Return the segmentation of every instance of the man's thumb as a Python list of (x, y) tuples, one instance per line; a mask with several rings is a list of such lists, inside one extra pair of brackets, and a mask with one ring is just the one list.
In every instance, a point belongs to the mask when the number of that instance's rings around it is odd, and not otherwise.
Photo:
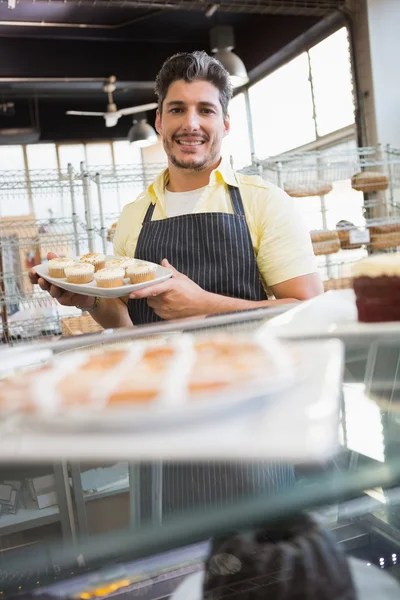
[(47, 257), (48, 260), (51, 260), (55, 258), (58, 258), (58, 255), (52, 252), (48, 252)]
[(183, 277), (185, 276), (178, 271), (171, 265), (167, 259), (163, 259), (162, 264), (162, 266), (171, 270), (172, 270), (173, 274), (173, 277)]

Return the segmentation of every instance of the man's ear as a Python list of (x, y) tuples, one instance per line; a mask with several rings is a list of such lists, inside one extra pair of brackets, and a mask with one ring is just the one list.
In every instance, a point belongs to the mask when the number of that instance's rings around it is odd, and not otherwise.
[(230, 116), (228, 113), (224, 119), (224, 136), (225, 136), (229, 133), (230, 129)]
[(162, 135), (162, 124), (161, 115), (159, 109), (157, 109), (156, 114), (155, 126), (156, 130), (159, 135)]

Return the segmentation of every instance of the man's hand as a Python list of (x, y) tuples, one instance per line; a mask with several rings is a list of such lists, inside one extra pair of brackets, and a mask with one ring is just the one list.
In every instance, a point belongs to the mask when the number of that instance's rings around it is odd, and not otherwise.
[[(32, 268), (29, 273), (29, 278), (32, 284), (38, 284), (42, 290), (48, 291), (52, 297), (56, 299), (62, 306), (74, 306), (79, 305), (86, 308), (90, 308), (93, 304), (94, 300), (92, 296), (77, 294), (63, 290), (57, 286), (52, 285), (37, 275), (34, 268)], [(56, 254), (49, 252), (47, 256), (48, 260), (57, 258)]]
[(165, 258), (162, 262), (163, 266), (172, 270), (173, 274), (170, 279), (162, 283), (156, 284), (134, 292), (130, 294), (130, 298), (134, 299), (147, 298), (147, 303), (155, 312), (160, 318), (168, 320), (209, 314), (209, 309), (210, 301), (213, 295), (203, 289), (190, 279), (172, 267)]

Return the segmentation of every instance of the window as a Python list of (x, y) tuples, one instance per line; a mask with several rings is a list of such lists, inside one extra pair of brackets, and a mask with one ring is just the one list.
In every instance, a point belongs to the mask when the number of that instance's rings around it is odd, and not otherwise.
[(105, 166), (112, 165), (113, 161), (112, 158), (111, 143), (106, 142), (102, 143), (90, 143), (86, 145), (86, 157), (88, 167), (95, 166)]
[(58, 151), (59, 153), (60, 167), (63, 171), (67, 169), (68, 164), (72, 164), (75, 170), (80, 171), (80, 162), (85, 162), (86, 158), (85, 153), (85, 148), (83, 144), (64, 144), (59, 146)]
[(299, 56), (256, 84), (249, 88), (249, 93), (253, 124), (255, 151), (258, 158), (264, 158), (282, 153), (315, 140), (316, 136), (313, 114), (313, 106), (311, 88), (309, 80), (309, 68), (307, 52)]
[(142, 159), (141, 148), (134, 144), (132, 144), (127, 141), (118, 141), (113, 143), (115, 165), (130, 165), (132, 164), (139, 165), (142, 163)]
[(232, 155), (234, 167), (237, 170), (251, 164), (251, 152), (246, 108), (245, 95), (241, 92), (231, 100), (229, 108), (230, 118), (230, 131), (224, 140), (222, 152), (224, 157), (229, 159)]
[(63, 191), (61, 181), (59, 186), (55, 185), (55, 177), (58, 172), (58, 168), (56, 148), (55, 144), (37, 144), (27, 145), (26, 149), (29, 179), (31, 183), (31, 189), (34, 211), (37, 219), (43, 219), (63, 217), (70, 213), (70, 207), (63, 204), (67, 201), (63, 196)]
[(322, 136), (354, 123), (354, 105), (349, 41), (346, 28), (344, 27), (309, 50), (316, 114), (316, 123), (318, 135)]
[(27, 186), (23, 147), (20, 145), (9, 145), (5, 146), (0, 146), (0, 178), (5, 185), (0, 187), (1, 194), (0, 203), (0, 216), (17, 216), (29, 214), (32, 212), (30, 204), (30, 195)]

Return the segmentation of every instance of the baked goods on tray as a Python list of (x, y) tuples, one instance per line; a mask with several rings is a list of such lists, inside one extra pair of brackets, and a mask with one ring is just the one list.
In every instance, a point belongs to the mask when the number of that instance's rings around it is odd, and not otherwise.
[(339, 236), (337, 231), (321, 230), (310, 231), (311, 240), (313, 245), (314, 254), (317, 256), (322, 255), (335, 253), (340, 250), (340, 243)]
[(389, 180), (387, 176), (383, 174), (378, 172), (368, 171), (364, 171), (354, 175), (351, 181), (352, 187), (357, 191), (365, 192), (366, 193), (371, 192), (384, 191), (388, 189), (389, 185)]
[(203, 402), (205, 398), (217, 401), (220, 393), (229, 400), (240, 392), (246, 397), (263, 396), (276, 382), (290, 380), (297, 369), (292, 355), (275, 339), (259, 342), (249, 336), (218, 335), (196, 340), (188, 335), (178, 335), (164, 345), (150, 345), (143, 342), (132, 342), (126, 345), (92, 353), (82, 351), (60, 356), (41, 367), (0, 380), (0, 413), (17, 413), (39, 415), (51, 415), (86, 414), (93, 420), (95, 414), (104, 414), (105, 420), (111, 412), (160, 407), (181, 411), (185, 404)]
[(354, 291), (356, 295), (356, 301), (358, 313), (358, 320), (362, 322), (400, 321), (400, 254), (379, 254), (364, 259), (354, 264), (352, 270)]

